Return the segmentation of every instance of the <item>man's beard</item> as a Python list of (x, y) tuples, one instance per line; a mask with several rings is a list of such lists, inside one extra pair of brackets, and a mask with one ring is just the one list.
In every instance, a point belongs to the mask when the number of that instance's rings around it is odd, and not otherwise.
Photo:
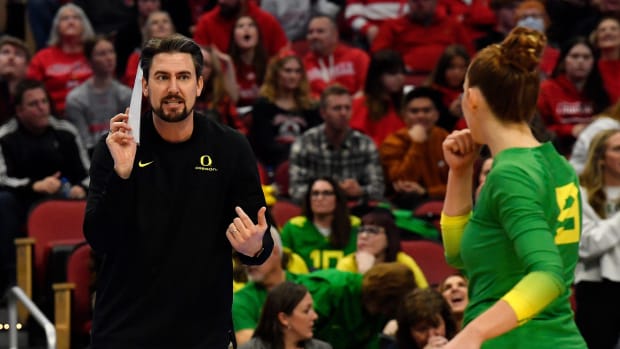
[(157, 116), (162, 120), (167, 122), (174, 123), (183, 121), (193, 112), (193, 108), (188, 111), (187, 107), (184, 100), (184, 106), (182, 111), (178, 113), (172, 114), (166, 114), (163, 110), (163, 106), (165, 98), (160, 103), (159, 108), (154, 107), (156, 106), (151, 105), (153, 113)]

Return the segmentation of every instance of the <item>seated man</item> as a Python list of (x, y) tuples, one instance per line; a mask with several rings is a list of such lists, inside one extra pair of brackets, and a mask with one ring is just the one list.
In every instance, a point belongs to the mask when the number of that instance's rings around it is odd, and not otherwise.
[(46, 198), (61, 197), (76, 199), (85, 199), (89, 179), (88, 175), (89, 161), (76, 129), (68, 121), (56, 119), (50, 115), (50, 101), (43, 84), (34, 80), (24, 80), (18, 84), (15, 95), (16, 117), (0, 127), (0, 190), (5, 191), (0, 197), (0, 234), (0, 264), (5, 285), (14, 282), (15, 254), (13, 239), (18, 235), (20, 227), (25, 223), (28, 210), (33, 203)]
[(296, 139), (291, 148), (289, 173), (290, 179), (289, 195), (297, 202), (302, 202), (306, 194), (308, 185), (313, 178), (324, 177), (331, 177), (337, 180), (349, 200), (379, 200), (383, 198), (384, 180), (377, 149), (372, 139), (365, 135), (350, 128), (349, 123), (351, 116), (352, 97), (347, 89), (338, 85), (334, 85), (323, 90), (320, 103), (320, 113), (325, 123), (308, 130), (302, 135)]
[(442, 200), (446, 192), (446, 186), (449, 169), (443, 158), (442, 143), (449, 133), (436, 125), (441, 105), (441, 98), (438, 92), (426, 87), (419, 87), (409, 92), (404, 98), (402, 115), (407, 126), (388, 136), (379, 149), (381, 161), (388, 181), (391, 185), (390, 191), (393, 195), (392, 200), (396, 205), (405, 209), (411, 209), (427, 198)]
[(318, 97), (327, 86), (337, 83), (347, 88), (350, 93), (354, 95), (363, 90), (364, 85), (370, 59), (366, 52), (354, 47), (350, 47), (340, 42), (337, 24), (331, 17), (324, 15), (319, 15), (312, 18), (308, 26), (307, 39), (310, 49), (304, 58), (304, 64), (310, 85), (311, 95)]

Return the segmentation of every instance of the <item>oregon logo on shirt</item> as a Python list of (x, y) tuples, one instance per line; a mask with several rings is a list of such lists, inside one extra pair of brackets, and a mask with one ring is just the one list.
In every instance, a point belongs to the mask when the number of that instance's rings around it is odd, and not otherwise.
[(213, 172), (217, 172), (218, 170), (215, 166), (214, 168), (213, 160), (211, 156), (209, 155), (202, 155), (199, 159), (199, 165), (195, 166), (195, 170), (202, 171)]

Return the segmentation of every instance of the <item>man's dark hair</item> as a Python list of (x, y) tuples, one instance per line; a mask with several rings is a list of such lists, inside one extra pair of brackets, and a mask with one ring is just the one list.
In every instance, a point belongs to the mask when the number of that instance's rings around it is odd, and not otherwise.
[(17, 84), (15, 92), (15, 105), (21, 105), (22, 101), (23, 101), (23, 97), (26, 91), (35, 89), (40, 88), (44, 90), (49, 100), (51, 101), (43, 83), (41, 81), (32, 79), (24, 79)]
[(168, 37), (159, 39), (154, 38), (147, 41), (142, 51), (141, 58), (141, 67), (143, 71), (143, 76), (148, 80), (149, 75), (152, 62), (154, 56), (161, 53), (187, 53), (191, 55), (194, 65), (197, 79), (201, 75), (203, 64), (203, 57), (199, 46), (192, 40), (180, 34), (175, 34)]
[(406, 107), (412, 100), (420, 98), (426, 98), (430, 99), (434, 106), (438, 111), (442, 111), (440, 109), (443, 104), (442, 101), (441, 93), (431, 88), (422, 86), (424, 87), (417, 87), (410, 91), (404, 96), (403, 101), (403, 107)]
[(324, 110), (327, 108), (327, 98), (330, 96), (334, 95), (338, 96), (347, 95), (351, 95), (349, 91), (346, 88), (339, 84), (333, 84), (324, 89), (321, 94), (320, 99), (320, 108)]

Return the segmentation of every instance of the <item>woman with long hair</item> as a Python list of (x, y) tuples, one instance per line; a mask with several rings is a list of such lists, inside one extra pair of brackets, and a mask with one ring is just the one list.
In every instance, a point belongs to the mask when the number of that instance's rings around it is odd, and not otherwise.
[(362, 217), (362, 225), (358, 228), (357, 237), (357, 248), (355, 252), (344, 257), (337, 264), (336, 269), (344, 271), (364, 273), (377, 264), (388, 262), (397, 262), (405, 265), (410, 268), (414, 276), (416, 284), (418, 288), (424, 288), (428, 287), (428, 283), (421, 269), (412, 257), (401, 251), (400, 244), (400, 234), (396, 225), (394, 217), (389, 210), (382, 208), (376, 208), (371, 211)]
[(60, 7), (53, 20), (48, 47), (40, 50), (33, 57), (28, 67), (27, 78), (42, 81), (45, 85), (46, 91), (50, 94), (53, 110), (56, 116), (63, 117), (65, 109), (65, 100), (70, 91), (92, 76), (92, 71), (83, 50), (84, 41), (94, 38), (94, 32), (89, 20), (82, 9), (75, 4), (69, 3)]
[(263, 306), (259, 322), (251, 340), (239, 348), (242, 349), (332, 349), (330, 344), (313, 338), (313, 326), (318, 317), (313, 307), (313, 298), (305, 286), (286, 281), (270, 290)]
[[(174, 34), (176, 30), (168, 12), (160, 10), (155, 10), (148, 15), (142, 28), (142, 35), (145, 43), (152, 38), (163, 38)], [(129, 87), (133, 87), (141, 55), (141, 48), (136, 48), (130, 55), (128, 58), (123, 78), (123, 82)]]
[(589, 124), (593, 116), (599, 113), (609, 106), (609, 98), (604, 88), (598, 69), (594, 49), (585, 37), (575, 37), (567, 42), (562, 48), (555, 68), (550, 78), (542, 82), (537, 104), (537, 108), (547, 128), (556, 134), (556, 146), (561, 154), (569, 154), (576, 139), (584, 128)]
[(446, 110), (449, 110), (449, 114), (441, 114), (439, 119), (437, 125), (449, 132), (453, 130), (457, 122), (461, 121), (463, 128), (465, 127), (460, 104), (460, 97), (463, 91), (463, 84), (467, 67), (470, 61), (470, 56), (465, 48), (460, 45), (449, 45), (440, 56), (434, 69), (427, 80), (426, 85), (440, 93), (442, 97), (442, 103)]
[(262, 85), (266, 70), (268, 59), (268, 55), (264, 45), (262, 37), (256, 21), (251, 17), (246, 15), (238, 18), (231, 33), (229, 49), (229, 54), (233, 61), (235, 68), (239, 94), (238, 106), (249, 106), (258, 98), (259, 88)]
[(587, 158), (589, 148), (592, 140), (595, 135), (604, 130), (615, 129), (620, 129), (620, 100), (617, 103), (598, 116), (581, 132), (574, 145), (570, 158), (570, 164), (574, 167), (576, 172), (579, 174), (583, 171)]
[[(203, 68), (202, 72), (203, 84), (203, 88), (201, 94), (196, 101), (195, 110), (203, 113), (215, 121), (229, 126), (236, 129), (242, 133), (247, 134), (247, 128), (240, 119), (237, 112), (236, 105), (236, 100), (238, 97), (238, 91), (236, 87), (236, 79), (233, 65), (230, 57), (220, 51), (214, 46), (201, 47), (203, 59)], [(225, 70), (224, 72), (221, 63), (222, 61), (225, 65)]]
[[(479, 52), (470, 64), (465, 80), (462, 107), (469, 129), (455, 131), (442, 143), (445, 159), (450, 168), (441, 221), (443, 242), (447, 261), (453, 266), (464, 271), (470, 282), (470, 302), (464, 314), (464, 328), (446, 345), (445, 349), (466, 348), (517, 348), (540, 349), (552, 347), (578, 349), (586, 348), (573, 319), (569, 298), (579, 247), (581, 209), (577, 176), (564, 157), (549, 142), (541, 144), (533, 135), (528, 123), (535, 114), (540, 82), (539, 62), (541, 53), (546, 45), (546, 37), (539, 31), (517, 26), (500, 45), (491, 45)], [(482, 144), (487, 145), (493, 157), (493, 166), (481, 190), (475, 208), (473, 204), (473, 184), (474, 165)]]
[(302, 257), (311, 270), (333, 268), (342, 257), (355, 251), (356, 247), (357, 229), (360, 223), (359, 218), (350, 215), (345, 194), (336, 181), (328, 177), (321, 177), (310, 182), (304, 199), (303, 210), (304, 214), (290, 219), (284, 226), (281, 233), (283, 245)]
[(600, 53), (600, 57), (598, 61), (598, 66), (606, 90), (612, 103), (614, 103), (620, 100), (620, 19), (614, 16), (606, 16), (600, 20), (596, 28), (592, 33), (590, 37), (592, 44), (597, 48)]
[(589, 149), (587, 161), (580, 179), (583, 210), (582, 233), (579, 249), (580, 259), (575, 271), (575, 291), (577, 307), (576, 314), (576, 322), (590, 349), (613, 348), (618, 341), (620, 330), (620, 302), (617, 296), (620, 290), (620, 129), (600, 131), (594, 138)]
[(260, 89), (259, 98), (254, 104), (252, 112), (252, 124), (249, 137), (259, 161), (263, 164), (274, 169), (289, 158), (290, 147), (297, 137), (301, 135), (304, 131), (321, 123), (321, 119), (318, 109), (318, 104), (311, 99), (308, 80), (301, 58), (292, 51), (282, 51), (279, 55), (272, 58), (267, 68), (264, 82)]
[(381, 50), (372, 55), (365, 81), (363, 94), (353, 100), (350, 124), (352, 128), (356, 129), (372, 138), (378, 148), (388, 135), (406, 126), (399, 113), (403, 97), (404, 75), (405, 67), (401, 56), (397, 52), (389, 50)]
[(398, 328), (396, 335), (397, 343), (399, 349), (436, 349), (443, 348), (446, 343), (456, 334), (457, 330), (456, 323), (454, 319), (449, 305), (439, 292), (430, 288), (425, 289), (416, 289), (406, 295), (398, 310), (396, 320), (397, 318)]

